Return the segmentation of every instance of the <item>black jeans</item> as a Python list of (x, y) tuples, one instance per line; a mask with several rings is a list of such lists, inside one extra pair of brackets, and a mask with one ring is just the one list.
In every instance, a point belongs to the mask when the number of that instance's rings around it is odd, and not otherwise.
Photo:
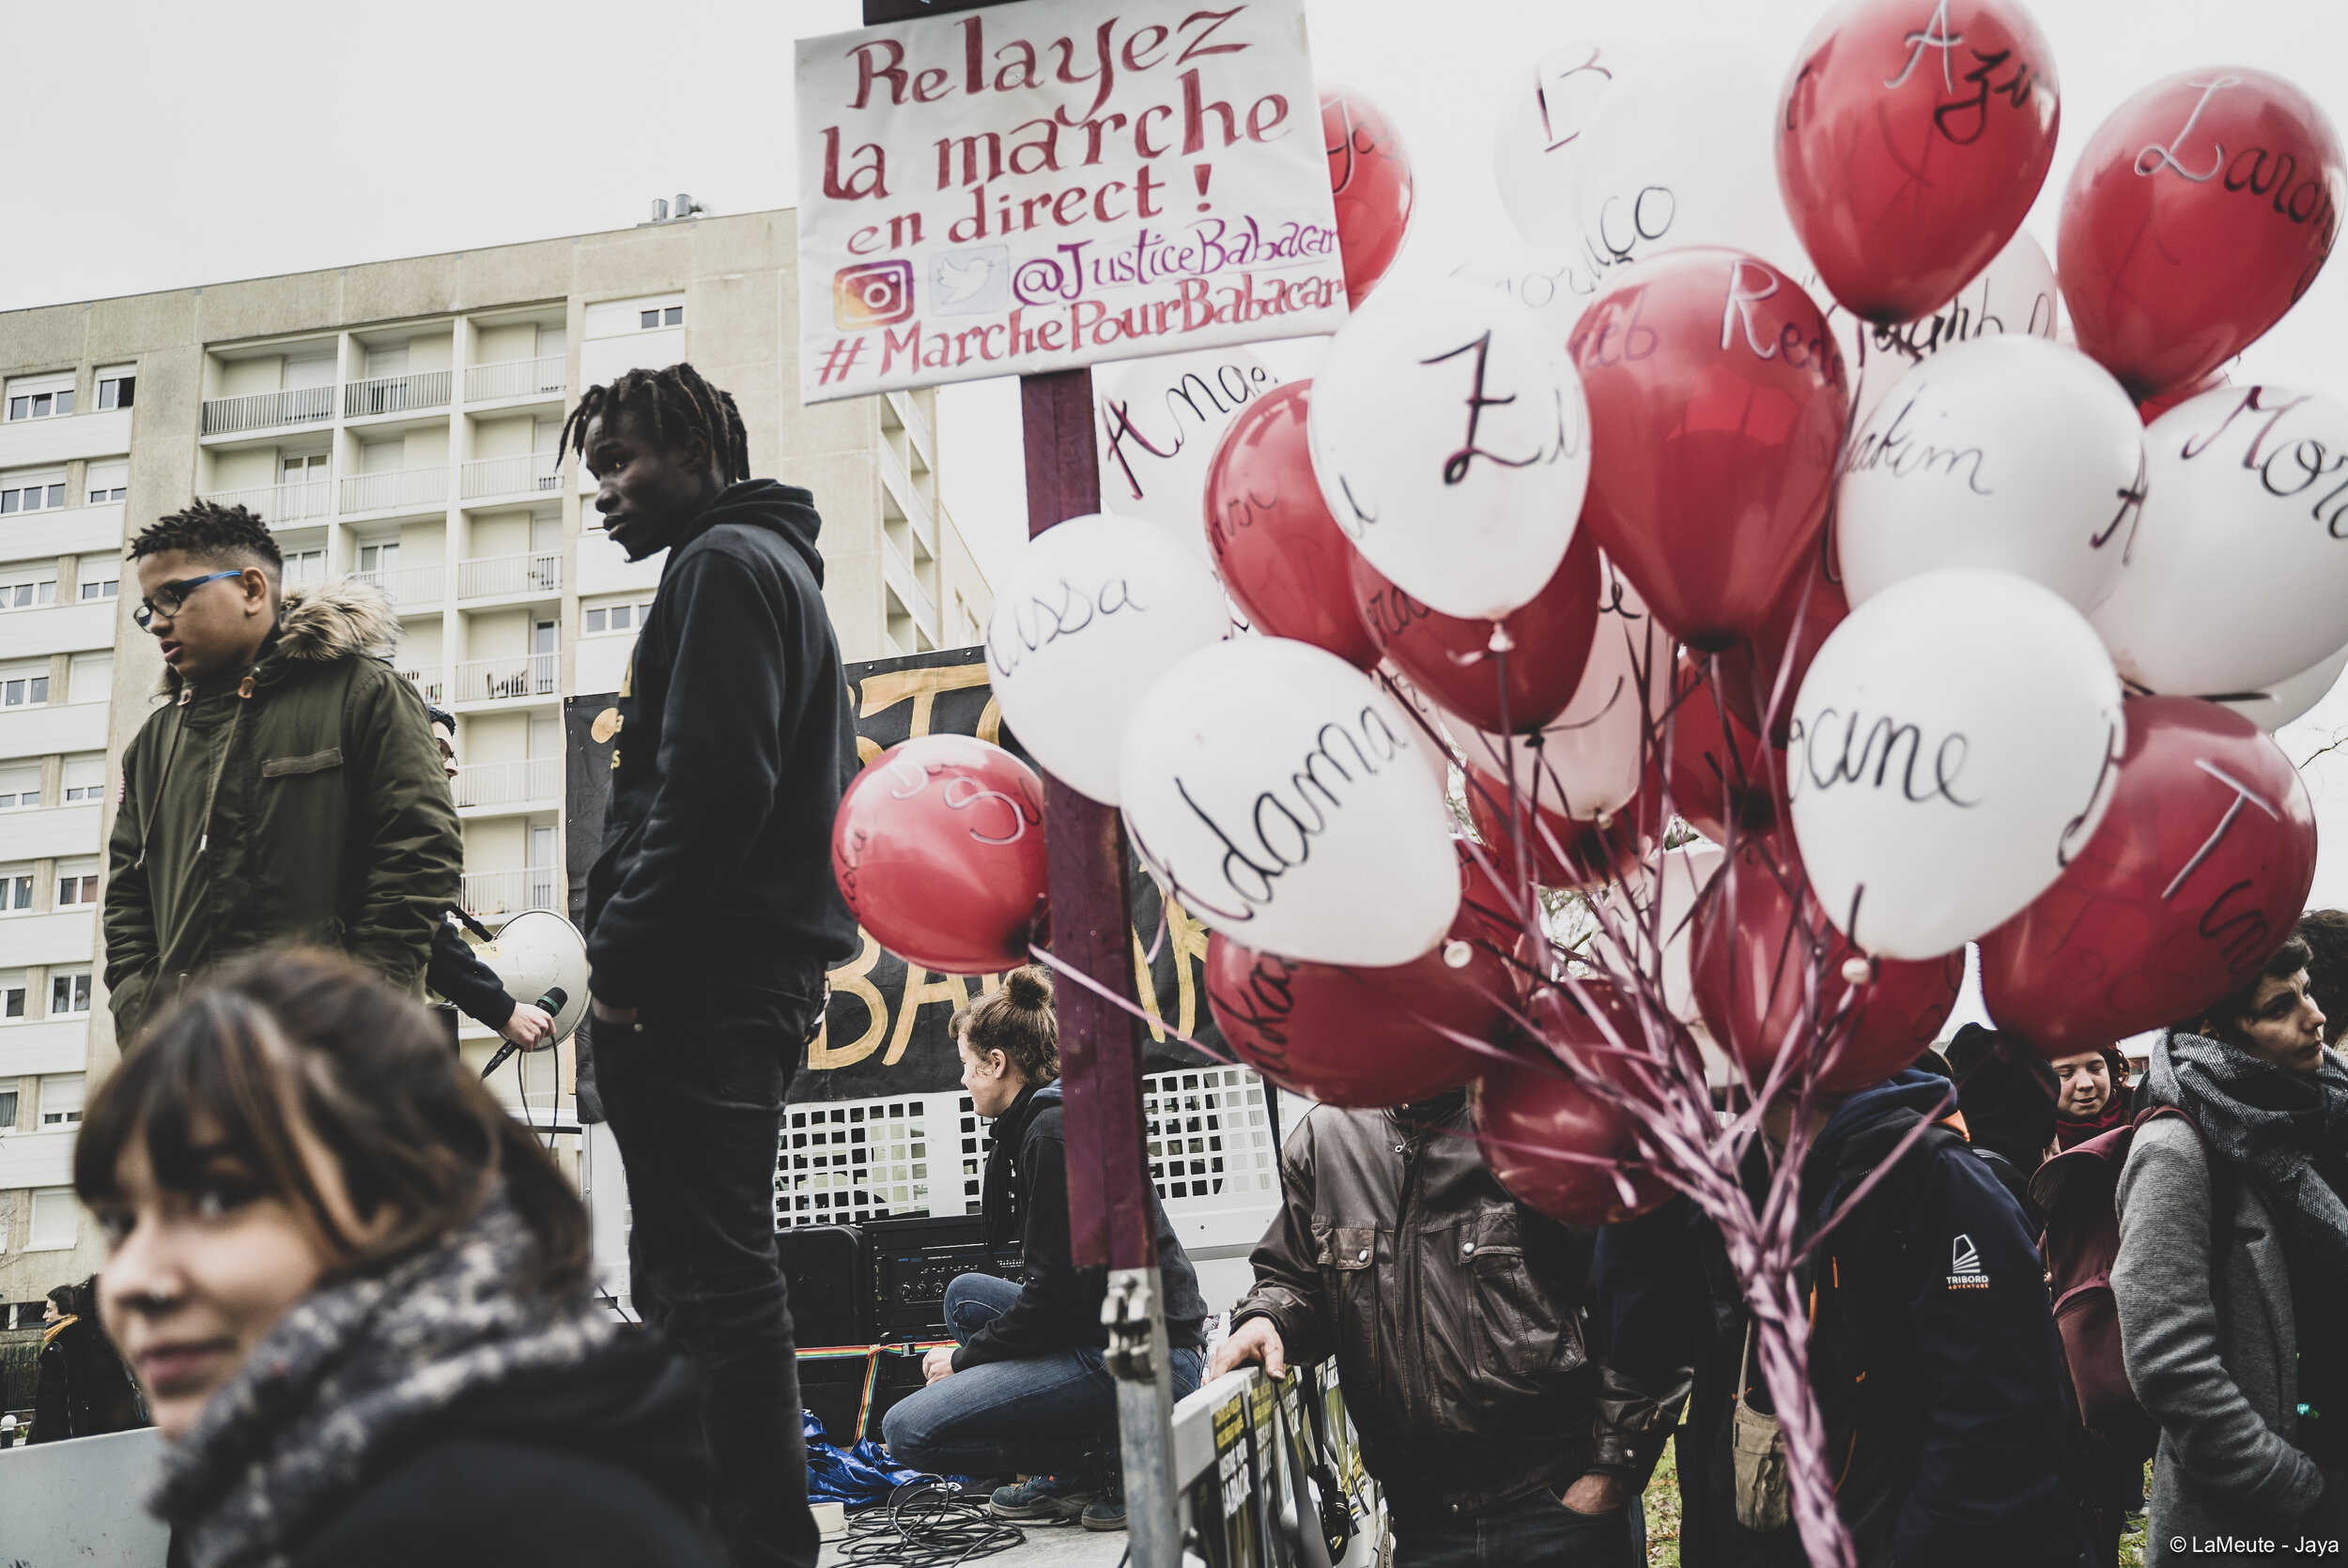
[(625, 1166), (632, 1221), (629, 1243), (633, 1299), (644, 1320), (659, 1328), (708, 1377), (705, 1426), (715, 1465), (714, 1517), (737, 1568), (814, 1568), (820, 1541), (807, 1500), (807, 1461), (791, 1319), (774, 1235), (774, 1181), (784, 1096), (822, 1008), (823, 971), (811, 961), (772, 965), (757, 976), (684, 983), (641, 1009), (635, 1025), (596, 1022), (591, 1042), (604, 1104)]
[(1638, 1495), (1630, 1495), (1623, 1507), (1606, 1514), (1585, 1515), (1568, 1509), (1556, 1495), (1544, 1491), (1475, 1515), (1395, 1521), (1394, 1568), (1630, 1568), (1644, 1560), (1644, 1530), (1634, 1530), (1631, 1514), (1642, 1506)]

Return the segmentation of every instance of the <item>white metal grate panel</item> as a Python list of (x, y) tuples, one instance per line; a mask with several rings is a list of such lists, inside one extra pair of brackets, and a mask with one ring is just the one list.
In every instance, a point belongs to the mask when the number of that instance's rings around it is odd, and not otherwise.
[(786, 1107), (775, 1181), (775, 1208), (777, 1228), (929, 1215), (934, 1209), (932, 1170), (934, 1116), (940, 1096), (875, 1100), (793, 1104)]

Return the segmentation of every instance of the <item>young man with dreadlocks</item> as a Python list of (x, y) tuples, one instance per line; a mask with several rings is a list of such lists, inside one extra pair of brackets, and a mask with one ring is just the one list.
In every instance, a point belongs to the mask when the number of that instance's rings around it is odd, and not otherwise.
[(419, 993), (435, 930), (459, 893), (461, 830), (418, 692), (385, 663), (398, 627), (379, 592), (361, 583), (331, 579), (282, 593), (282, 552), (266, 526), (246, 509), (199, 501), (146, 528), (130, 544), (142, 598), (133, 619), (160, 642), (164, 698), (126, 749), (104, 899), (105, 976), (119, 1039), (128, 1045), (141, 1022), (192, 974), (248, 950), (285, 944), (342, 949), (397, 987)]
[(818, 516), (808, 490), (749, 476), (746, 431), (733, 398), (683, 363), (589, 389), (564, 425), (564, 440), (595, 477), (606, 533), (634, 560), (670, 550), (623, 685), (604, 850), (590, 874), (586, 913), (594, 1005), (590, 1049), (602, 1099), (626, 1169), (632, 1217), (632, 1292), (639, 1308), (711, 1376), (706, 1424), (717, 1467), (716, 1522), (738, 1566), (813, 1568), (819, 1538), (806, 1501), (806, 1460), (789, 1310), (773, 1232), (773, 1177), (785, 1090), (823, 1017), (826, 970), (857, 950), (857, 927), (833, 882), (828, 841), (842, 791), (858, 765), (848, 689), (823, 597)]

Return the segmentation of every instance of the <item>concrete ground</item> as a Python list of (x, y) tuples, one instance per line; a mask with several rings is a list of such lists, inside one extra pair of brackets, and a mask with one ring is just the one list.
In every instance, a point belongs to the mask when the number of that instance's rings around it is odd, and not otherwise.
[[(1127, 1537), (1124, 1531), (1089, 1531), (1073, 1523), (1061, 1524), (1023, 1523), (1024, 1544), (981, 1560), (991, 1568), (1116, 1568), (1125, 1550)], [(844, 1560), (841, 1551), (846, 1536), (825, 1541), (817, 1568), (841, 1568)]]

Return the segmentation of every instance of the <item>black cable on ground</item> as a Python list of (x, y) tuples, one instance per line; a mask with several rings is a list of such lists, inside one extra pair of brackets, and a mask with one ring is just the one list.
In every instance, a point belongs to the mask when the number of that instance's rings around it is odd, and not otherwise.
[(953, 1568), (1001, 1553), (1025, 1544), (1024, 1530), (991, 1515), (982, 1498), (966, 1497), (949, 1483), (931, 1478), (904, 1483), (893, 1490), (887, 1504), (853, 1518), (840, 1551), (841, 1561), (865, 1568)]

